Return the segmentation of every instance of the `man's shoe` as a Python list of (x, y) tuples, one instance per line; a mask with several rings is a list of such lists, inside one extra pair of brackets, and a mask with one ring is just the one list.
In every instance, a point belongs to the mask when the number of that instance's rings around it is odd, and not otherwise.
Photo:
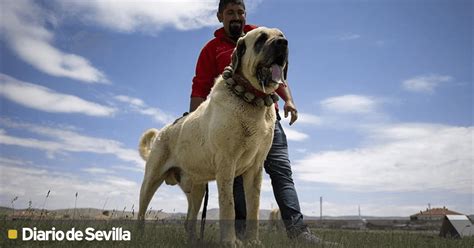
[(319, 238), (313, 234), (308, 231), (302, 231), (296, 238), (296, 240), (303, 243), (314, 244), (322, 244), (323, 240)]
[(335, 247), (339, 248), (344, 246), (334, 242), (323, 241), (321, 238), (319, 238), (310, 232), (308, 231), (303, 231), (296, 237), (296, 241), (307, 244), (313, 244), (322, 245), (325, 247)]

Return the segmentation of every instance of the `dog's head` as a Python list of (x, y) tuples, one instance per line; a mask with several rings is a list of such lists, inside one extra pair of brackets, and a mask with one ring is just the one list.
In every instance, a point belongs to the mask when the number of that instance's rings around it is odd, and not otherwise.
[(282, 32), (277, 29), (272, 29), (263, 27), (259, 27), (249, 32), (238, 40), (236, 47), (232, 55), (232, 66), (235, 72), (240, 74), (250, 81), (253, 87), (265, 92), (272, 92), (278, 88), (280, 84), (285, 82), (286, 78), (288, 63), (288, 43)]

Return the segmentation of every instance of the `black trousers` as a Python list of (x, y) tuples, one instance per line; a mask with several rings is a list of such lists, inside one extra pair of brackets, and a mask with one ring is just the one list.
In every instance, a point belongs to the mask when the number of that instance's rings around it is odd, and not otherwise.
[[(266, 172), (270, 177), (275, 198), (279, 207), (288, 234), (291, 239), (307, 229), (303, 222), (303, 216), (300, 209), (299, 202), (292, 177), (291, 166), (288, 153), (288, 148), (286, 136), (280, 122), (280, 117), (277, 112), (277, 119), (275, 126), (273, 142), (270, 150), (264, 163), (264, 168)], [(242, 238), (245, 232), (246, 207), (245, 200), (245, 193), (243, 187), (243, 180), (241, 176), (235, 178), (234, 183), (234, 197), (236, 220), (236, 233), (239, 238)]]

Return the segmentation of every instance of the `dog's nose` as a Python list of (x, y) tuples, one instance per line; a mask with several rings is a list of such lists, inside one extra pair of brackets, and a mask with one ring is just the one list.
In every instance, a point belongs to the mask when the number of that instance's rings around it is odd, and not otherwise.
[(285, 38), (281, 37), (280, 38), (276, 38), (275, 43), (276, 46), (280, 48), (286, 48), (288, 46), (288, 42)]

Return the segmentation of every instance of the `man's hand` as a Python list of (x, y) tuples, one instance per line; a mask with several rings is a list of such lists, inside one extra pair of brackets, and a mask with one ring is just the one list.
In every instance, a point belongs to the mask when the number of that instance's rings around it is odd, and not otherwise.
[(289, 112), (291, 113), (291, 117), (289, 125), (291, 125), (296, 121), (298, 117), (298, 113), (295, 104), (292, 102), (294, 101), (286, 101), (284, 107), (284, 117), (287, 118)]

